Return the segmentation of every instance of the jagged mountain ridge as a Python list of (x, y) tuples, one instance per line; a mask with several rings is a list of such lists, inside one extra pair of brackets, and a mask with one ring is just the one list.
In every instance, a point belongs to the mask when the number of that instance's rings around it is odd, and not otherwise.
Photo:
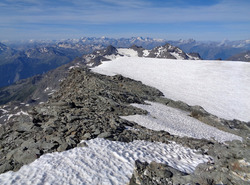
[(139, 57), (154, 58), (176, 59), (185, 60), (201, 60), (201, 58), (198, 53), (190, 53), (188, 54), (183, 51), (179, 48), (171, 45), (167, 43), (166, 45), (156, 47), (150, 50), (134, 45), (127, 49), (125, 48), (115, 48), (115, 47), (111, 45), (106, 48), (106, 49), (94, 51), (92, 54), (84, 55), (81, 57), (75, 60), (80, 62), (85, 60), (86, 65), (92, 67), (100, 64), (101, 61), (105, 61), (119, 57), (127, 56), (128, 57), (135, 56)]
[(181, 39), (177, 41), (164, 39), (158, 39), (138, 37), (124, 38), (116, 38), (118, 39), (103, 37), (83, 37), (79, 39), (51, 40), (44, 40), (38, 41), (30, 40), (32, 41), (14, 42), (3, 42), (11, 47), (18, 50), (23, 49), (27, 49), (36, 47), (41, 46), (51, 46), (56, 45), (62, 47), (69, 48), (80, 48), (85, 45), (89, 45), (89, 46), (93, 45), (103, 47), (98, 49), (101, 49), (110, 45), (117, 47), (129, 47), (134, 44), (142, 47), (146, 49), (152, 49), (158, 46), (162, 46), (166, 43), (169, 43), (175, 46), (179, 47), (183, 50), (188, 53), (193, 52), (199, 53), (203, 59), (211, 60), (221, 58), (226, 59), (235, 54), (240, 53), (246, 51), (250, 49), (250, 40), (241, 40), (231, 41), (227, 40), (219, 41), (198, 41), (191, 39), (185, 40)]
[(166, 45), (156, 47), (151, 50), (144, 49), (136, 46), (137, 45), (134, 45), (130, 48), (138, 52), (138, 56), (140, 57), (159, 58), (179, 59), (184, 60), (201, 60), (201, 58), (199, 54), (197, 53), (186, 53), (182, 50), (179, 48), (172, 45), (168, 43), (164, 44)]
[(202, 58), (208, 60), (213, 60), (220, 59), (225, 60), (234, 55), (239, 53), (244, 52), (250, 49), (250, 40), (231, 41), (225, 40), (221, 42), (211, 42), (213, 41), (208, 42), (196, 41), (192, 39), (188, 39), (190, 40), (169, 41), (169, 43), (179, 47), (186, 52), (194, 52), (199, 53)]

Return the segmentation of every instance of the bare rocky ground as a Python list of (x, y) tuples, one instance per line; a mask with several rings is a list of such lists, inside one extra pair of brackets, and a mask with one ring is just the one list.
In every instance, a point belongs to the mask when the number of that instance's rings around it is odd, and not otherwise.
[[(129, 79), (119, 75), (111, 77), (93, 73), (85, 68), (75, 68), (70, 71), (68, 76), (61, 84), (60, 90), (53, 94), (48, 102), (32, 107), (27, 108), (28, 115), (22, 115), (5, 125), (1, 125), (0, 130), (0, 172), (3, 173), (10, 170), (17, 171), (20, 167), (33, 161), (45, 153), (68, 150), (75, 147), (84, 147), (80, 142), (82, 140), (87, 140), (99, 137), (115, 141), (128, 142), (135, 140), (139, 140), (156, 141), (166, 143), (170, 141), (174, 141), (184, 146), (196, 149), (201, 153), (210, 155), (213, 159), (212, 163), (199, 165), (193, 174), (185, 174), (174, 169), (164, 164), (153, 163), (149, 164), (136, 161), (135, 168), (130, 184), (223, 184), (249, 184), (250, 180), (249, 123), (242, 122), (237, 120), (228, 121), (217, 117), (206, 112), (202, 107), (196, 106), (190, 106), (185, 103), (164, 98), (162, 93), (157, 89), (144, 85), (140, 82)], [(172, 107), (188, 111), (192, 117), (225, 131), (241, 136), (243, 141), (236, 141), (224, 143), (219, 143), (213, 140), (198, 139), (174, 136), (164, 131), (154, 131), (141, 126), (133, 122), (129, 122), (120, 118), (120, 116), (139, 114), (147, 114), (146, 111), (130, 106), (131, 103), (143, 103), (147, 100), (162, 103)]]

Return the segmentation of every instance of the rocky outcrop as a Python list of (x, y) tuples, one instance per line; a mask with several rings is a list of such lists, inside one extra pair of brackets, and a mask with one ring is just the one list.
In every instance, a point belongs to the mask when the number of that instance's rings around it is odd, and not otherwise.
[[(83, 63), (87, 66), (92, 67), (100, 65), (102, 61), (107, 61), (116, 58), (118, 56), (122, 56), (122, 55), (118, 53), (117, 49), (111, 45), (110, 44), (107, 48), (99, 50), (94, 51), (92, 54), (83, 55), (80, 59), (79, 57), (79, 62)], [(78, 59), (75, 60), (78, 61)]]
[(190, 53), (188, 54), (179, 48), (174, 46), (167, 43), (165, 45), (153, 48), (152, 50), (148, 50), (138, 46), (134, 45), (130, 47), (132, 49), (137, 52), (139, 57), (158, 58), (172, 59), (189, 60), (201, 60), (201, 58), (199, 54), (197, 53)]
[(214, 160), (212, 163), (201, 164), (196, 167), (195, 171), (191, 174), (187, 174), (174, 169), (166, 164), (162, 164), (154, 162), (151, 163), (136, 161), (134, 171), (131, 179), (130, 180), (129, 185), (163, 185), (170, 184), (168, 185), (186, 184), (209, 185), (223, 184), (232, 185), (245, 185), (249, 184), (250, 179), (250, 175), (249, 173), (250, 169), (249, 160), (249, 143), (245, 142), (241, 143), (242, 142), (232, 141), (228, 146), (216, 145), (210, 150), (208, 152), (210, 156), (213, 156)]
[(157, 162), (151, 162), (150, 164), (146, 162), (141, 162), (137, 160), (136, 162), (135, 160), (135, 168), (131, 179), (130, 180), (129, 185), (170, 185), (175, 184), (175, 178), (180, 178), (183, 176), (189, 175), (188, 174), (181, 172), (165, 164), (155, 163)]
[(133, 45), (129, 48), (132, 49), (137, 52), (139, 57), (143, 57), (144, 56), (144, 52), (142, 52), (146, 50), (143, 48), (143, 47), (135, 45)]
[(202, 59), (199, 53), (197, 53), (191, 52), (193, 53), (189, 53), (187, 54), (191, 60), (201, 60)]

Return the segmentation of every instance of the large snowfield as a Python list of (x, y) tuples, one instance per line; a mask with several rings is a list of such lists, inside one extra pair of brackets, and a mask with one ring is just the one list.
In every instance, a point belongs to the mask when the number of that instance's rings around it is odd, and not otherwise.
[[(176, 100), (180, 100), (191, 105), (199, 105), (209, 112), (225, 119), (237, 119), (250, 122), (250, 63), (223, 61), (202, 61), (180, 60), (143, 58), (136, 57), (135, 53), (130, 50), (121, 50), (126, 56), (114, 59), (92, 69), (93, 72), (109, 75), (119, 74), (137, 80), (141, 81), (145, 84), (156, 88), (163, 92), (166, 97)], [(211, 157), (197, 154), (192, 150), (172, 142), (170, 144), (154, 143), (143, 141), (136, 141), (129, 143), (116, 142), (97, 138), (92, 140), (86, 141), (87, 147), (78, 147), (64, 152), (58, 153), (45, 154), (31, 164), (23, 166), (18, 172), (7, 172), (0, 175), (0, 184), (4, 185), (11, 184), (28, 184), (32, 185), (37, 184), (106, 184), (127, 184), (132, 175), (135, 160), (147, 161), (148, 162), (154, 161), (164, 163), (169, 165), (184, 172), (192, 172), (198, 164), (209, 161)], [(221, 142), (236, 139), (241, 140), (241, 138), (232, 134), (226, 133), (215, 128), (202, 123), (195, 119), (190, 117), (186, 112), (174, 109), (165, 105), (147, 101), (148, 105), (132, 104), (134, 106), (147, 110), (150, 114), (127, 116), (122, 118), (132, 121), (154, 130), (165, 130), (173, 134), (181, 136), (187, 136), (197, 138), (212, 138)]]
[(134, 167), (134, 162), (138, 159), (149, 162), (154, 161), (164, 163), (169, 165), (184, 172), (192, 172), (199, 163), (203, 163), (210, 160), (209, 156), (204, 156), (197, 154), (192, 150), (184, 147), (175, 143), (166, 144), (160, 143), (154, 143), (142, 141), (136, 141), (129, 143), (117, 142), (101, 139), (95, 139), (86, 141), (87, 147), (80, 147), (59, 153), (45, 154), (29, 165), (24, 166), (17, 172), (8, 172), (0, 175), (0, 185), (18, 185), (22, 184), (29, 185), (41, 184), (50, 185), (62, 185), (70, 184), (74, 185), (78, 184), (99, 185), (124, 185), (130, 181)]
[(121, 57), (110, 61), (103, 62), (103, 64), (91, 69), (95, 72), (108, 75), (114, 75), (119, 74), (140, 81), (145, 84), (156, 88), (163, 92), (166, 97), (175, 100), (179, 100), (189, 104), (202, 106), (205, 110), (219, 117), (227, 119), (238, 119), (242, 121), (250, 121), (250, 63), (245, 62), (221, 61), (191, 60), (156, 59), (155, 58), (125, 57)]

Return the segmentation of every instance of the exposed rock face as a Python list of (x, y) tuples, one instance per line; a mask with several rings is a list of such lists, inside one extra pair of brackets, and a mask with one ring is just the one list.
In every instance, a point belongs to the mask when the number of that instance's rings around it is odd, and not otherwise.
[(151, 50), (147, 50), (141, 47), (139, 47), (135, 45), (131, 46), (130, 48), (136, 51), (137, 51), (139, 57), (159, 58), (173, 59), (188, 60), (201, 60), (201, 58), (199, 54), (197, 53), (190, 53), (188, 54), (179, 48), (171, 45), (167, 43), (165, 45), (154, 48)]
[(227, 60), (238, 61), (243, 61), (250, 62), (250, 50), (248, 51), (234, 55), (227, 59)]
[(143, 57), (144, 55), (143, 51), (144, 51), (146, 50), (142, 47), (135, 45), (131, 45), (133, 46), (129, 47), (135, 51), (137, 51), (139, 57)]
[(191, 58), (189, 59), (198, 60), (202, 59), (199, 53), (195, 53), (194, 52), (186, 54)]
[(78, 62), (82, 62), (86, 65), (90, 67), (93, 67), (101, 64), (102, 61), (107, 61), (113, 59), (118, 56), (122, 56), (122, 55), (118, 53), (117, 49), (111, 45), (110, 44), (107, 48), (99, 50), (94, 51), (92, 54), (83, 55), (81, 58), (74, 60)]
[(157, 47), (151, 50), (148, 56), (146, 57), (155, 58), (162, 58), (177, 59), (177, 56), (181, 58), (182, 59), (188, 59), (188, 56), (180, 49), (169, 44), (165, 44), (164, 46)]

